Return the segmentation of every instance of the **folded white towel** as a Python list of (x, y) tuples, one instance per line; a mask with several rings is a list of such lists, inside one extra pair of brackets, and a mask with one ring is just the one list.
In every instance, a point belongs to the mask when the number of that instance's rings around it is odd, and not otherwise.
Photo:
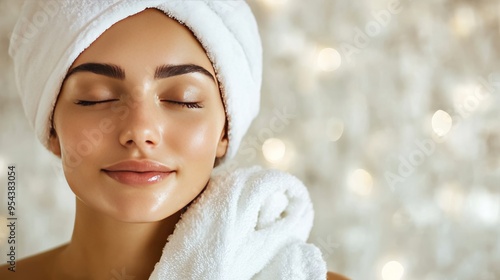
[(325, 262), (319, 249), (313, 245), (306, 243), (313, 223), (314, 213), (308, 192), (302, 182), (293, 176), (278, 170), (267, 170), (257, 166), (249, 168), (242, 168), (228, 174), (214, 175), (203, 193), (194, 200), (177, 224), (174, 232), (169, 236), (161, 257), (149, 279), (153, 280), (166, 279), (235, 279), (239, 280), (252, 279), (325, 279), (327, 271)]

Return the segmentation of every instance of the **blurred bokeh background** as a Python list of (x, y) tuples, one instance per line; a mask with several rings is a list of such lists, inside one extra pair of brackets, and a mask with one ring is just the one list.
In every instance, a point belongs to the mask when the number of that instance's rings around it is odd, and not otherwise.
[[(232, 163), (235, 167), (259, 164), (288, 171), (302, 180), (308, 188), (315, 208), (315, 222), (309, 241), (321, 249), (329, 269), (356, 279), (405, 280), (477, 279), (481, 280), (500, 279), (500, 116), (498, 92), (500, 88), (500, 2), (493, 0), (441, 0), (431, 1), (391, 0), (254, 0), (249, 2), (257, 17), (264, 46), (264, 71), (261, 111), (243, 142), (237, 157)], [(18, 259), (56, 246), (70, 240), (73, 223), (74, 196), (67, 185), (55, 160), (37, 141), (23, 113), (13, 80), (12, 63), (7, 53), (10, 35), (22, 3), (16, 0), (0, 0), (0, 174), (2, 186), (6, 186), (7, 165), (16, 164), (18, 172), (18, 219), (17, 239), (21, 242), (17, 252)], [(0, 189), (0, 219), (6, 218), (6, 187)], [(1, 257), (6, 255), (6, 226), (0, 228)]]

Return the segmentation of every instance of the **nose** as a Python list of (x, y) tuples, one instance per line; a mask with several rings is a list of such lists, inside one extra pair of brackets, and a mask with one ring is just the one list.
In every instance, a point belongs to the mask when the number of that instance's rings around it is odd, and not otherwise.
[(162, 137), (162, 121), (154, 102), (147, 100), (139, 101), (137, 101), (132, 104), (127, 106), (128, 113), (125, 118), (121, 121), (122, 127), (119, 137), (119, 140), (122, 145), (128, 148), (136, 147), (141, 150), (156, 147), (161, 143)]

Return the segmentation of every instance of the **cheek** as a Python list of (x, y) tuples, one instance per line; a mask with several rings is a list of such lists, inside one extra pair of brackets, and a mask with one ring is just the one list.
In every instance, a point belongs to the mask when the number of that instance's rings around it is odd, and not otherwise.
[[(59, 130), (61, 134), (59, 138), (61, 149), (63, 163), (68, 172), (71, 172), (78, 168), (81, 169), (84, 163), (94, 157), (94, 155), (99, 154), (105, 141), (109, 136), (100, 129), (98, 120), (88, 119), (85, 121), (79, 120), (70, 115), (60, 122)], [(78, 122), (78, 125), (73, 125)]]
[(214, 121), (203, 120), (198, 122), (186, 123), (182, 125), (179, 125), (175, 132), (169, 134), (176, 137), (176, 145), (175, 150), (181, 153), (180, 156), (186, 159), (195, 159), (198, 161), (214, 161), (219, 133), (218, 128)]

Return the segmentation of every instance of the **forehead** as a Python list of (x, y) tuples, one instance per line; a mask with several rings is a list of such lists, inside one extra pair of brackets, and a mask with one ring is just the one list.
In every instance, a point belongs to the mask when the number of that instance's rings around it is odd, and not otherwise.
[(157, 66), (164, 64), (195, 64), (203, 67), (215, 75), (212, 65), (201, 45), (187, 27), (170, 18), (161, 11), (154, 9), (147, 9), (116, 23), (107, 30), (83, 52), (74, 62), (72, 67), (85, 63), (92, 62), (109, 63), (119, 65), (132, 75), (148, 73), (153, 73)]

